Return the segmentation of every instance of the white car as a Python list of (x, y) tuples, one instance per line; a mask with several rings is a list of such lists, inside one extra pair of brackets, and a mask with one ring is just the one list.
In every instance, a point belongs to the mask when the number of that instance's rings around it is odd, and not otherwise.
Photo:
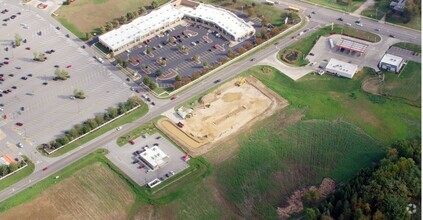
[(347, 26), (351, 26), (351, 23), (346, 23)]
[(357, 25), (363, 27), (363, 24), (361, 23), (357, 23)]
[(18, 143), (17, 145), (19, 148), (23, 148), (23, 144), (22, 143)]
[(95, 58), (101, 63), (104, 63), (104, 60), (100, 57), (96, 56)]

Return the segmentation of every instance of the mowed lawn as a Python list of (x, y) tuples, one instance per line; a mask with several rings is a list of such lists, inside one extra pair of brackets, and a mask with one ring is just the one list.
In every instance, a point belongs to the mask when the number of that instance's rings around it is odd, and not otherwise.
[[(129, 12), (137, 11), (142, 6), (149, 6), (153, 0), (78, 0), (69, 5), (64, 5), (55, 12), (59, 16), (55, 17), (67, 28), (80, 38), (85, 38), (85, 33), (91, 32), (116, 18), (124, 17)], [(158, 0), (160, 4), (168, 1), (166, 0)]]
[(29, 202), (11, 209), (1, 214), (0, 219), (95, 219), (127, 219), (129, 210), (130, 210), (135, 200), (135, 195), (130, 186), (121, 178), (107, 167), (104, 163), (97, 162), (87, 166), (82, 169), (77, 171), (67, 178), (55, 185), (42, 192), (33, 200)]
[(387, 94), (391, 96), (402, 98), (409, 100), (416, 105), (420, 107), (421, 101), (421, 64), (411, 61), (410, 60), (403, 70), (400, 75), (390, 72), (385, 72), (385, 80), (382, 85), (381, 88), (382, 93)]
[(365, 1), (363, 0), (359, 0), (351, 1), (351, 4), (348, 4), (336, 1), (337, 0), (305, 0), (306, 2), (310, 2), (315, 4), (320, 5), (327, 7), (345, 11), (349, 12), (353, 12), (361, 6)]

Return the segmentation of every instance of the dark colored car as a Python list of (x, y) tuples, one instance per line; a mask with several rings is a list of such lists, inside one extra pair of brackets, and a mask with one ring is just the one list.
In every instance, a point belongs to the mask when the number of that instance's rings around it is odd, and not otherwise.
[(44, 167), (46, 168), (43, 168), (43, 172), (44, 171), (48, 170), (48, 167)]
[(222, 81), (219, 79), (217, 80), (215, 80), (214, 83), (216, 84)]
[(17, 121), (16, 126), (23, 126), (23, 123), (19, 122), (18, 123)]
[(27, 80), (28, 78), (24, 76), (20, 78), (23, 80)]

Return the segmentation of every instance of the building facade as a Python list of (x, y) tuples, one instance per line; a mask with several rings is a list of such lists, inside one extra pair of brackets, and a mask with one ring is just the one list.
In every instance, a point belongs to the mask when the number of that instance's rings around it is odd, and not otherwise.
[(399, 73), (401, 70), (404, 64), (404, 59), (401, 57), (390, 54), (389, 55), (388, 53), (384, 55), (381, 60), (378, 67), (381, 69), (383, 69), (397, 73)]

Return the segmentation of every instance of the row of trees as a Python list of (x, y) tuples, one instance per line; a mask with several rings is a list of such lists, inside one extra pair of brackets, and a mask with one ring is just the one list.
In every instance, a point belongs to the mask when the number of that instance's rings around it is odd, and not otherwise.
[(25, 166), (27, 158), (23, 158), (25, 159), (18, 162), (11, 163), (8, 165), (0, 165), (0, 177), (2, 177), (8, 174), (13, 172), (22, 167)]
[[(143, 5), (136, 10), (132, 12), (128, 12), (125, 16), (120, 16), (122, 17), (114, 19), (111, 21), (106, 23), (106, 25), (100, 27), (99, 29), (100, 33), (104, 33), (120, 26), (121, 25), (128, 23), (139, 16), (147, 12), (147, 10)], [(159, 3), (155, 0), (153, 0), (150, 6), (151, 9), (156, 9), (159, 5)], [(91, 33), (86, 33), (86, 37), (88, 41), (92, 37)]]
[(129, 98), (125, 103), (119, 103), (117, 108), (113, 107), (108, 107), (105, 113), (95, 115), (95, 117), (87, 120), (81, 124), (78, 124), (68, 131), (66, 131), (64, 135), (52, 141), (48, 144), (44, 144), (44, 150), (47, 151), (55, 149), (62, 146), (79, 137), (87, 133), (101, 125), (115, 118), (120, 115), (125, 114), (129, 110), (137, 106), (142, 104), (142, 100), (138, 97), (134, 96)]
[[(156, 89), (157, 88), (157, 84), (151, 80), (148, 76), (145, 76), (143, 80), (143, 84), (147, 86), (152, 90)], [(157, 75), (157, 72), (156, 73)]]
[(389, 148), (385, 158), (382, 159), (378, 165), (371, 168), (364, 169), (355, 177), (348, 182), (337, 189), (335, 193), (319, 203), (319, 196), (308, 195), (303, 198), (307, 207), (305, 210), (306, 219), (410, 219), (412, 215), (415, 215), (415, 209), (420, 210), (420, 206), (421, 190), (421, 144), (420, 139), (398, 141)]

